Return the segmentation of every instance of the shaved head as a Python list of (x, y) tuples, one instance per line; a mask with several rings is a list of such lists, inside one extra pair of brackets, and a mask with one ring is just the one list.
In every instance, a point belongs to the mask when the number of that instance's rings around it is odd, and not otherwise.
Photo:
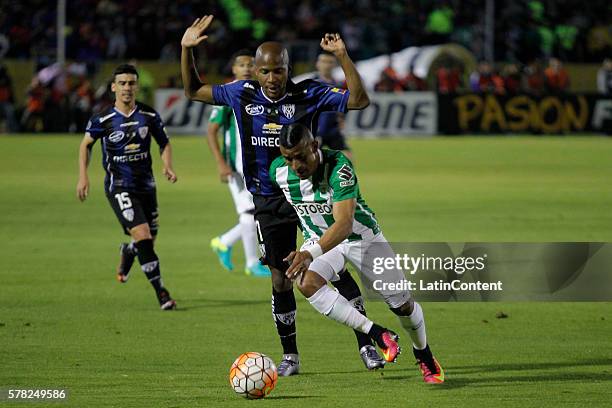
[(287, 49), (280, 42), (264, 42), (257, 48), (255, 58), (255, 75), (265, 95), (272, 100), (279, 100), (285, 93), (289, 72), (289, 58)]
[(257, 66), (265, 65), (271, 63), (278, 65), (288, 66), (289, 62), (289, 58), (287, 49), (279, 42), (264, 42), (258, 47), (256, 51), (255, 62)]

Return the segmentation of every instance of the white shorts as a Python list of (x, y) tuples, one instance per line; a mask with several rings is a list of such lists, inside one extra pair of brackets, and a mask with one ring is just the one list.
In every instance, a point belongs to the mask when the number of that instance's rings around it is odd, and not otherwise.
[[(381, 232), (370, 239), (350, 242), (344, 242), (336, 246), (336, 247), (313, 260), (308, 269), (317, 273), (327, 281), (335, 281), (339, 279), (338, 273), (342, 271), (346, 262), (350, 262), (354, 266), (361, 276), (363, 283), (372, 282), (382, 277), (374, 274), (369, 268), (363, 268), (362, 263), (363, 255), (371, 244), (376, 243), (376, 251), (377, 255), (394, 258), (395, 254), (393, 250)], [(376, 292), (381, 295), (390, 308), (397, 308), (403, 305), (410, 299), (411, 295), (408, 290), (389, 290), (379, 291), (370, 286), (367, 290)], [(384, 281), (397, 282), (405, 280), (405, 275), (401, 269), (385, 270)], [(307, 241), (302, 246), (300, 250), (302, 251), (315, 242)]]
[(246, 187), (242, 175), (239, 173), (234, 172), (228, 179), (228, 186), (230, 190), (235, 206), (236, 210), (239, 215), (250, 211), (254, 211), (254, 207), (253, 198), (251, 194)]

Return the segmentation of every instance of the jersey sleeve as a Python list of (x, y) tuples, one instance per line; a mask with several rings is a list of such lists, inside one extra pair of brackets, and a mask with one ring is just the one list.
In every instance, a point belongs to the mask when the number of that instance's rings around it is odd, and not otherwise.
[(159, 146), (161, 152), (169, 142), (169, 136), (168, 136), (164, 125), (160, 115), (156, 112), (154, 117), (152, 118), (150, 131), (153, 137), (156, 141)]
[(88, 135), (95, 140), (97, 140), (103, 137), (104, 135), (103, 130), (104, 132), (104, 130), (100, 123), (98, 118), (94, 116), (88, 122), (86, 127), (85, 134)]
[(352, 163), (340, 152), (338, 152), (338, 159), (329, 177), (329, 184), (333, 191), (332, 201), (336, 202), (359, 197), (359, 189), (356, 175)]
[(212, 89), (213, 93), (213, 97), (215, 105), (219, 105), (232, 106), (232, 102), (233, 100), (243, 88), (244, 84), (248, 82), (244, 81), (234, 81), (229, 83), (221, 85), (213, 85)]
[(332, 86), (313, 81), (314, 85), (310, 88), (313, 95), (317, 100), (317, 108), (322, 111), (335, 111), (345, 113), (349, 110), (347, 106), (350, 92), (346, 89)]

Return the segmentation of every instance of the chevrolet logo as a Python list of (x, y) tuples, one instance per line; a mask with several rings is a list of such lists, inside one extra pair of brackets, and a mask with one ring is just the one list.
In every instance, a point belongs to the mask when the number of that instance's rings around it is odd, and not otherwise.
[(283, 125), (281, 125), (273, 123), (268, 123), (263, 125), (263, 129), (270, 130), (278, 130), (282, 129)]
[(129, 144), (124, 147), (124, 151), (134, 151), (139, 149), (140, 148), (140, 144), (132, 143), (134, 144)]

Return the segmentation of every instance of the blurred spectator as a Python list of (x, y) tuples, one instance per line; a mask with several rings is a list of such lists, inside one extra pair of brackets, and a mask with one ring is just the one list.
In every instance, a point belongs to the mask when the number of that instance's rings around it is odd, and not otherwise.
[(521, 73), (518, 64), (509, 64), (504, 67), (502, 74), (504, 84), (504, 88), (507, 94), (515, 94), (519, 93), (522, 89), (522, 82)]
[[(610, 22), (606, 23), (600, 19), (598, 19), (595, 25), (588, 31), (588, 42), (587, 40), (589, 55), (595, 60), (599, 61), (612, 55), (612, 30)], [(609, 16), (607, 20), (611, 20)]]
[(35, 76), (32, 80), (27, 92), (26, 104), (21, 121), (21, 125), (24, 131), (29, 132), (41, 132), (45, 130), (44, 121), (44, 113), (48, 92), (42, 85), (39, 79)]
[(569, 79), (569, 75), (559, 59), (555, 58), (551, 58), (549, 61), (549, 65), (544, 72), (546, 80), (546, 90), (551, 93), (562, 93), (568, 90), (570, 83)]
[(540, 61), (536, 59), (532, 61), (525, 67), (524, 72), (524, 85), (523, 87), (525, 91), (533, 95), (538, 96), (542, 95), (544, 93), (546, 81), (543, 69)]
[(0, 121), (5, 121), (6, 130), (11, 133), (16, 132), (19, 130), (17, 122), (15, 117), (14, 96), (12, 82), (12, 80), (7, 69), (4, 65), (0, 65)]
[(473, 92), (478, 93), (486, 93), (505, 94), (504, 81), (494, 70), (492, 65), (488, 61), (483, 61), (478, 64), (477, 70), (470, 75), (470, 87)]
[(374, 87), (375, 92), (403, 92), (403, 87), (398, 75), (392, 66), (392, 60), (389, 56), (388, 66), (381, 72), (381, 75)]
[(454, 12), (450, 6), (445, 2), (441, 2), (441, 4), (433, 8), (427, 17), (426, 27), (425, 28), (426, 32), (430, 34), (429, 39), (429, 44), (442, 44), (448, 42), (454, 27), (453, 22)]
[(608, 58), (603, 61), (602, 67), (598, 70), (597, 77), (597, 88), (600, 93), (608, 96), (612, 95), (612, 58)]
[(445, 94), (453, 94), (458, 92), (460, 87), (462, 83), (461, 78), (461, 71), (459, 66), (451, 64), (446, 65), (448, 66), (442, 66), (436, 70), (436, 89), (438, 93)]
[(564, 22), (555, 26), (555, 33), (557, 40), (557, 54), (564, 60), (571, 60), (574, 56), (576, 48), (576, 43), (579, 30), (577, 26), (571, 23), (571, 17), (566, 17)]
[(401, 84), (402, 88), (407, 91), (423, 91), (427, 90), (427, 85), (425, 81), (414, 73), (414, 67), (410, 65), (409, 70), (406, 76), (402, 79)]

